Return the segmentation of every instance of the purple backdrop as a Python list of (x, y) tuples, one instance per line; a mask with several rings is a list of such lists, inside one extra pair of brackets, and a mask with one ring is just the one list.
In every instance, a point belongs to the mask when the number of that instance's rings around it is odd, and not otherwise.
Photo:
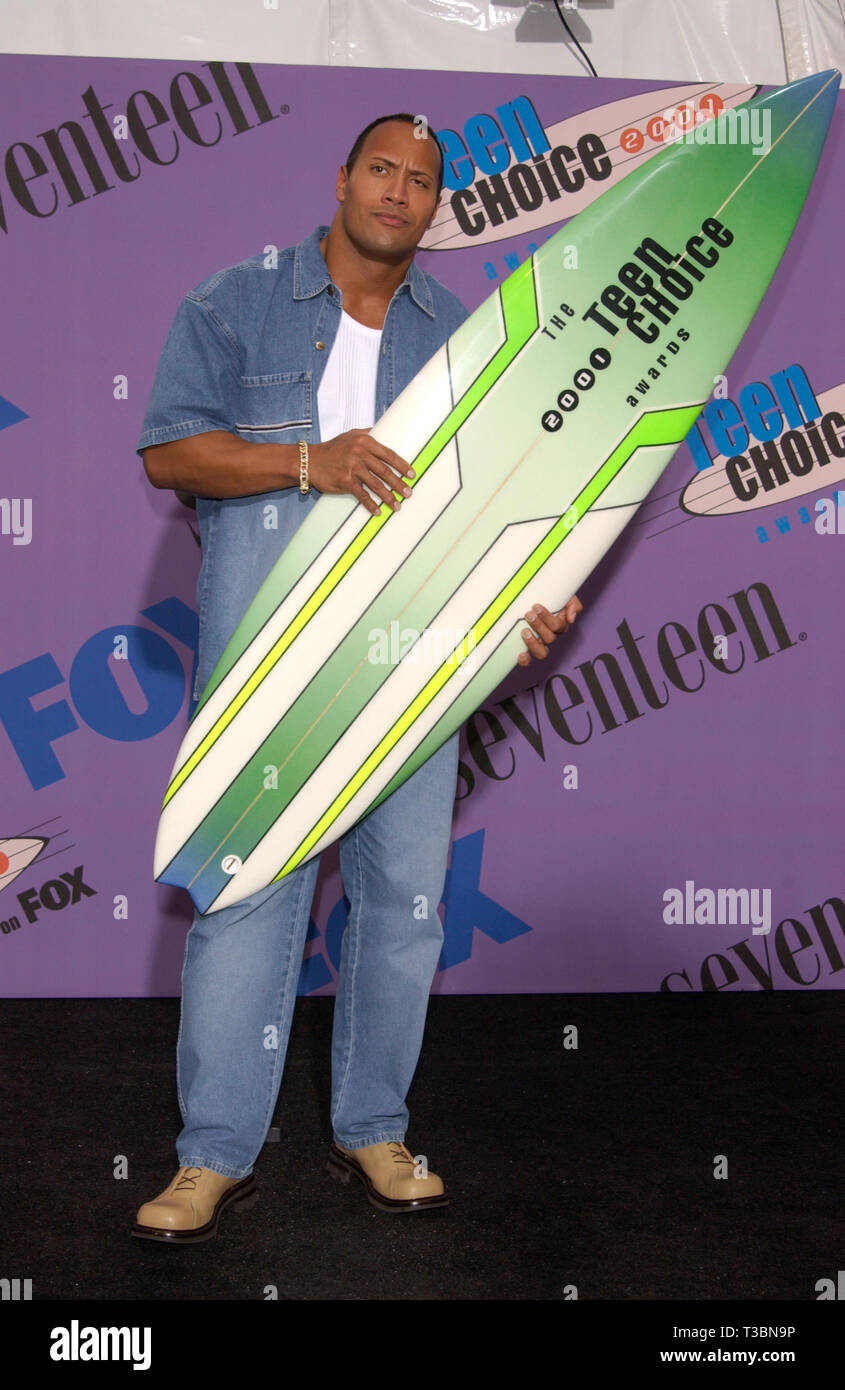
[[(573, 117), (566, 167), (578, 167), (577, 131), (601, 134), (617, 170), (660, 147), (636, 112), (661, 111), (674, 84), (494, 75), (1, 56), (0, 248), (3, 296), (0, 378), (0, 555), (4, 624), (0, 703), (3, 791), (0, 831), (0, 987), (5, 996), (177, 995), (190, 899), (152, 881), (152, 848), (160, 802), (187, 717), (199, 558), (192, 511), (149, 485), (134, 451), (158, 355), (181, 296), (209, 273), (271, 246), (287, 246), (333, 216), (335, 174), (356, 132), (374, 116), (397, 108), (426, 114), (434, 127), (464, 133), (471, 118), (527, 96), (546, 131)], [(838, 987), (845, 980), (840, 807), (843, 534), (823, 532), (816, 499), (837, 497), (841, 457), (724, 515), (694, 515), (694, 454), (684, 444), (633, 524), (580, 592), (585, 612), (545, 661), (515, 672), (465, 727), (441, 963), (435, 993)], [(798, 363), (818, 398), (845, 382), (840, 250), (845, 171), (841, 101), (816, 181), (780, 270), (718, 391), (737, 402), (744, 387)], [(419, 261), (475, 309), (500, 279), (603, 185), (589, 182), (528, 221), (515, 216), (456, 249), (421, 251)], [(325, 854), (300, 992), (333, 992), (344, 909), (335, 849)], [(764, 921), (665, 921), (665, 893), (691, 888), (768, 890)], [(714, 632), (731, 617), (745, 657), (729, 675), (700, 652), (699, 614), (710, 604)], [(633, 703), (622, 704), (599, 654), (615, 655)], [(719, 439), (705, 428), (696, 456), (719, 472)], [(140, 665), (113, 656), (129, 628), (149, 634), (129, 644)], [(611, 113), (595, 110), (626, 98), (639, 100)], [(819, 405), (833, 414), (840, 392)]]

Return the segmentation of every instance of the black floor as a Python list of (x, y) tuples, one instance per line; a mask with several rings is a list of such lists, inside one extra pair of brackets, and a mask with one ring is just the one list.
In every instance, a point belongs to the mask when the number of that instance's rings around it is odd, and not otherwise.
[[(431, 998), (421, 1059), (408, 1100), (411, 1121), (406, 1141), (449, 1185), (453, 1201), (444, 1211), (395, 1216), (374, 1211), (357, 1182), (342, 1186), (326, 1173), (332, 999), (298, 999), (274, 1125), (280, 1140), (267, 1143), (254, 1166), (261, 1194), (251, 1211), (225, 1213), (215, 1239), (176, 1249), (129, 1237), (135, 1210), (167, 1186), (178, 1166), (173, 1142), (181, 1125), (174, 1086), (179, 1000), (7, 1000), (0, 1005), (5, 1119), (0, 1140), (0, 1277), (32, 1279), (32, 1300), (255, 1301), (267, 1300), (640, 1301), (760, 1302), (760, 1322), (775, 1320), (766, 1302), (814, 1303), (844, 1264), (842, 1083), (845, 1033), (840, 991), (701, 995), (468, 996)], [(564, 1029), (577, 1026), (577, 1048), (564, 1046)], [(713, 1177), (723, 1155), (728, 1177)]]

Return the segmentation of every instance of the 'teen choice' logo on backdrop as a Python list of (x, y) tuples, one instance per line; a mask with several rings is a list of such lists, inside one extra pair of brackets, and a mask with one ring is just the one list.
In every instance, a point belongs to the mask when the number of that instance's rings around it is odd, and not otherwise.
[(17, 836), (0, 840), (0, 892), (19, 876), (42, 852), (47, 842), (46, 838), (27, 836)]
[(779, 504), (823, 488), (829, 491), (845, 478), (845, 383), (838, 384), (816, 396), (804, 369), (797, 363), (771, 375), (769, 382), (755, 381), (743, 386), (736, 401), (729, 397), (710, 400), (687, 438), (698, 472), (681, 494), (680, 507), (690, 515), (711, 517), (731, 515)]
[[(5, 901), (0, 902), (0, 933), (4, 936), (11, 936), (27, 924), (38, 923), (43, 912), (54, 913), (89, 896), (96, 896), (96, 891), (85, 881), (83, 864), (64, 871), (54, 869), (41, 872), (36, 885), (17, 890), (16, 894), (5, 894)], [(44, 863), (75, 848), (74, 843), (66, 840), (69, 830), (57, 828), (58, 815), (20, 831), (10, 838), (0, 839), (0, 893), (34, 865), (36, 874)]]
[[(489, 243), (566, 221), (587, 206), (605, 190), (655, 154), (687, 128), (684, 112), (694, 127), (752, 98), (758, 89), (747, 84), (701, 83), (650, 91), (615, 101), (544, 127), (529, 97), (521, 95), (497, 107), (494, 113), (478, 113), (468, 118), (461, 131), (442, 129), (436, 133), (444, 156), (444, 202), (419, 247), (424, 250), (451, 250)], [(677, 124), (666, 117), (674, 112)]]

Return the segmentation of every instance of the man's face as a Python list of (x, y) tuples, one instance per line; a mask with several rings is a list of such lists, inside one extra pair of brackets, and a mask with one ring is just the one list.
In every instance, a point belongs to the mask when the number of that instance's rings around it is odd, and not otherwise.
[(351, 242), (364, 253), (388, 261), (402, 261), (413, 253), (435, 214), (439, 203), (437, 188), (440, 160), (434, 134), (418, 139), (411, 123), (391, 121), (379, 126), (369, 134), (349, 174), (342, 168), (339, 173), (336, 189), (344, 229)]

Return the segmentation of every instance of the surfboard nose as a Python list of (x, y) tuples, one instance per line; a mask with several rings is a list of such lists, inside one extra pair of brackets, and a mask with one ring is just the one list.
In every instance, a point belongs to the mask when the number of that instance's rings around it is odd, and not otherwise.
[(841, 79), (841, 70), (833, 68), (809, 75), (805, 78), (796, 80), (795, 84), (790, 85), (808, 84), (808, 90), (811, 90), (813, 83), (819, 89), (826, 85), (827, 81), (833, 77), (837, 77)]
[(839, 69), (833, 68), (798, 79), (777, 90), (757, 99), (761, 104), (769, 100), (787, 103), (795, 108), (795, 115), (801, 114), (811, 102), (818, 118), (824, 118), (826, 124), (832, 114), (840, 86), (842, 74)]
[(769, 109), (771, 116), (771, 134), (766, 130), (767, 141), (771, 138), (771, 148), (781, 145), (781, 156), (793, 160), (799, 159), (805, 164), (809, 181), (820, 156), (835, 108), (842, 75), (840, 70), (834, 68), (815, 73), (758, 96), (748, 103), (749, 108)]
[(832, 112), (840, 87), (842, 74), (839, 69), (833, 68), (814, 74), (802, 79), (797, 79), (793, 85), (806, 101), (810, 101), (815, 98), (825, 103), (825, 108)]

